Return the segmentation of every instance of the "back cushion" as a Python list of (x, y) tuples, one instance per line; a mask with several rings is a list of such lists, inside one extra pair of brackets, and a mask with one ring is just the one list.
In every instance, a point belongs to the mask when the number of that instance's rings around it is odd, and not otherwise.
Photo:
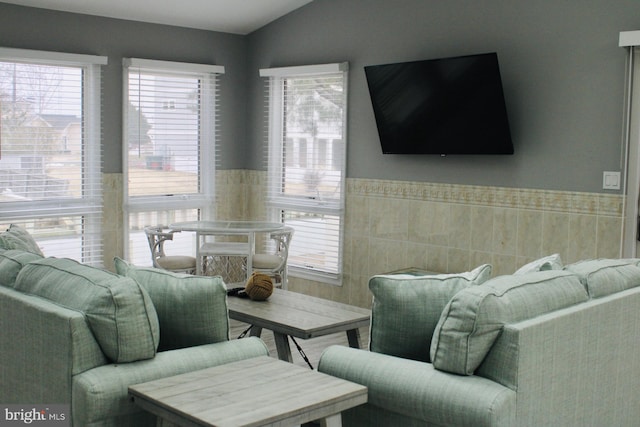
[(147, 291), (157, 311), (160, 325), (160, 350), (167, 350), (217, 342), (228, 340), (228, 332), (229, 328), (226, 298), (226, 287), (219, 276), (197, 276), (173, 273), (163, 270), (152, 268), (136, 267), (117, 257), (114, 261), (118, 274), (133, 278)]
[(369, 282), (369, 288), (373, 294), (372, 316), (370, 334), (370, 351), (416, 360), (429, 361), (429, 347), (435, 327), (445, 306), (454, 294), (465, 288), (482, 283), (491, 277), (491, 266), (485, 263), (470, 272), (455, 274), (445, 274), (424, 276), (404, 275), (381, 275), (372, 277)]
[(0, 285), (9, 287), (13, 287), (17, 276), (23, 266), (32, 261), (42, 259), (41, 256), (33, 253), (21, 250), (5, 250), (0, 252)]
[(0, 233), (0, 248), (7, 249), (16, 249), (31, 252), (41, 256), (45, 256), (44, 255), (34, 239), (25, 229), (12, 223), (9, 228), (4, 232)]
[(560, 270), (563, 268), (563, 264), (561, 258), (559, 254), (553, 254), (533, 261), (523, 266), (517, 270), (514, 274), (525, 274), (538, 271), (553, 270)]
[(480, 286), (467, 288), (456, 294), (446, 306), (436, 328), (431, 346), (431, 356), (433, 365), (437, 369), (463, 375), (472, 375), (483, 360), (500, 332), (504, 324), (520, 321), (588, 300), (588, 296), (578, 277), (568, 272), (559, 270), (549, 270), (527, 274), (497, 277), (486, 282)]
[(579, 276), (581, 281), (592, 298), (597, 298), (638, 286), (640, 285), (640, 269), (637, 265), (640, 261), (640, 259), (600, 259), (596, 260), (587, 260), (568, 265), (564, 269)]
[(131, 278), (125, 278), (97, 268), (90, 267), (69, 259), (44, 258), (30, 263), (23, 267), (16, 280), (15, 289), (24, 293), (39, 296), (65, 307), (83, 312), (94, 335), (105, 355), (113, 362), (120, 363), (152, 358), (155, 356), (159, 340), (159, 326), (156, 311), (146, 291)]

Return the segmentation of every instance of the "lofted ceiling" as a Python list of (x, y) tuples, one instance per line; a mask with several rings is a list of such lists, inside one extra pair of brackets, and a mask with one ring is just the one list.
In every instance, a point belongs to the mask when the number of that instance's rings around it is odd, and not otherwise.
[(92, 15), (152, 23), (162, 24), (239, 34), (247, 34), (252, 32), (288, 13), (311, 2), (312, 0), (149, 0), (1, 0), (5, 3)]

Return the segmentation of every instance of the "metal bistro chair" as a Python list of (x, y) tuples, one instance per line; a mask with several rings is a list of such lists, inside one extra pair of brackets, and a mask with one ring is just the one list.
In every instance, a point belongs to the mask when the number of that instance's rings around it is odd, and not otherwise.
[(290, 244), (292, 238), (294, 233), (294, 227), (286, 226), (280, 230), (270, 233), (270, 238), (275, 241), (275, 252), (271, 253), (256, 253), (252, 259), (252, 271), (268, 274), (274, 278), (274, 284), (279, 282), (282, 289), (287, 289), (287, 262)]
[(151, 251), (153, 264), (154, 267), (174, 272), (178, 272), (190, 274), (194, 274), (196, 269), (196, 258), (191, 256), (177, 255), (166, 255), (164, 249), (165, 242), (169, 240), (173, 240), (173, 235), (175, 231), (166, 228), (162, 226), (146, 226), (144, 230), (148, 240)]

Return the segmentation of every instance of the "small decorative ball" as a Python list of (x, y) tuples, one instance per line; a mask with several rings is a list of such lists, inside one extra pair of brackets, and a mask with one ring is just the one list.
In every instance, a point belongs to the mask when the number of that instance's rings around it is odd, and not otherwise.
[(248, 278), (245, 288), (245, 293), (249, 296), (251, 300), (258, 301), (263, 301), (267, 299), (273, 292), (273, 282), (270, 276), (263, 273), (255, 272)]

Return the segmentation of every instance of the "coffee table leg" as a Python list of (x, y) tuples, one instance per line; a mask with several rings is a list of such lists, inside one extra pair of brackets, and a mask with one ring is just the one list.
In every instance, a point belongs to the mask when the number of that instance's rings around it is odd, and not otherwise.
[(278, 357), (281, 360), (289, 362), (293, 362), (292, 357), (291, 351), (289, 343), (288, 336), (280, 333), (274, 332), (274, 339), (277, 351)]
[(263, 327), (258, 327), (254, 325), (252, 325), (250, 331), (250, 336), (254, 336), (259, 337), (261, 336), (262, 328)]
[(340, 427), (342, 426), (341, 419), (341, 415), (342, 414), (338, 413), (320, 420), (320, 426), (323, 427)]
[(347, 331), (348, 342), (350, 347), (355, 348), (360, 348), (360, 334), (359, 329), (353, 329)]

